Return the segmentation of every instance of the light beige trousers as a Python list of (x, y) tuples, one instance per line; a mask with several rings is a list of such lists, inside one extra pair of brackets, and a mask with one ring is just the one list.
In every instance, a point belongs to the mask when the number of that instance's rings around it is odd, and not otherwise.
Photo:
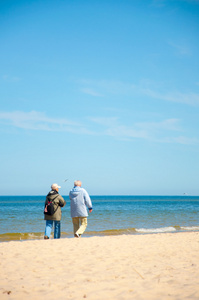
[(87, 226), (87, 217), (75, 217), (73, 218), (72, 219), (74, 232), (74, 236), (76, 234), (82, 235), (84, 232)]

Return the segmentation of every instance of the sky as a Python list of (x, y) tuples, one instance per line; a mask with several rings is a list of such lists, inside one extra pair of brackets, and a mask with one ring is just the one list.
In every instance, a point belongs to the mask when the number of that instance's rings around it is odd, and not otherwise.
[(1, 160), (0, 185), (0, 195), (47, 195), (52, 183), (57, 183), (62, 186), (60, 193), (66, 196), (73, 185), (74, 180), (79, 179), (90, 195), (184, 195), (199, 195), (199, 0), (55, 0), (0, 0), (0, 156)]

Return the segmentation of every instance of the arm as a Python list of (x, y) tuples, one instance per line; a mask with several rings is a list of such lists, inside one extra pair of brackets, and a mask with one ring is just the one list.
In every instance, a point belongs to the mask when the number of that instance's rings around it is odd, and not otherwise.
[(89, 213), (92, 212), (92, 202), (89, 195), (86, 190), (83, 189), (84, 195), (84, 197), (85, 203), (89, 210)]
[(45, 208), (48, 203), (48, 200), (46, 195), (46, 198), (44, 206)]
[(66, 202), (60, 194), (59, 197), (59, 205), (60, 207), (64, 207), (66, 204)]

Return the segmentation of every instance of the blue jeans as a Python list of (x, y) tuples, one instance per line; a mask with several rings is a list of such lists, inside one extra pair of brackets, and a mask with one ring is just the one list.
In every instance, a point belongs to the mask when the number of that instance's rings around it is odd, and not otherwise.
[(56, 239), (60, 238), (61, 234), (61, 223), (60, 221), (46, 220), (45, 236), (48, 236), (50, 238), (51, 233), (53, 225), (53, 221), (54, 223), (54, 239)]

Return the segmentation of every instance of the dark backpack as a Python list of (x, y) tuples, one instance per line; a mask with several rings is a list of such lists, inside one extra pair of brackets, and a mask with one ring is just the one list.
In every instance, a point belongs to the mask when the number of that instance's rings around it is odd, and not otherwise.
[(52, 200), (48, 200), (48, 202), (45, 207), (44, 212), (44, 214), (49, 215), (53, 215), (57, 210), (59, 206), (58, 204), (55, 210), (53, 202), (54, 202), (54, 200), (58, 197), (56, 197)]

